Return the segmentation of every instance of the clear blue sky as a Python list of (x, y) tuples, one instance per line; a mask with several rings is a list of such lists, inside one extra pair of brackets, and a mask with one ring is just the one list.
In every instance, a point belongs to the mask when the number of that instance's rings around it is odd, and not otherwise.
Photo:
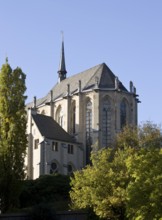
[(156, 124), (162, 124), (162, 31), (162, 0), (72, 0), (0, 0), (0, 67), (5, 61), (5, 57), (9, 57), (9, 63), (13, 69), (17, 66), (21, 67), (27, 77), (26, 81), (28, 98), (27, 102), (33, 101), (33, 96), (40, 98), (45, 96), (57, 81), (57, 72), (59, 64), (61, 43), (61, 36), (60, 32), (64, 30), (66, 65), (69, 76), (78, 73), (101, 63), (105, 62), (114, 73), (120, 79), (127, 89), (129, 89), (129, 81), (132, 80), (135, 85), (141, 101), (139, 105), (139, 123), (149, 121), (151, 121)]

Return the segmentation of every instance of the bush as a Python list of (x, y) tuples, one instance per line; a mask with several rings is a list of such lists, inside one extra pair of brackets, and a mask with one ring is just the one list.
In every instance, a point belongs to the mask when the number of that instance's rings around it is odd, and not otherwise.
[(20, 205), (22, 209), (29, 207), (34, 206), (38, 204), (52, 204), (54, 207), (57, 206), (57, 210), (59, 210), (59, 211), (68, 206), (68, 202), (70, 201), (69, 196), (70, 186), (69, 181), (70, 183), (70, 179), (68, 176), (64, 176), (59, 174), (55, 175), (45, 175), (35, 180), (25, 180), (24, 182), (22, 191), (20, 197)]

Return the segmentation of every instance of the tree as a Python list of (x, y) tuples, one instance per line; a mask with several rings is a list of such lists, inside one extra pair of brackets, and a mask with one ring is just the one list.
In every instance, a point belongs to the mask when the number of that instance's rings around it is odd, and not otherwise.
[(71, 179), (71, 183), (72, 189), (70, 193), (71, 198), (74, 208), (93, 208), (94, 212), (101, 218), (119, 219), (125, 219), (126, 199), (126, 189), (129, 182), (130, 178), (127, 172), (127, 168), (124, 162), (128, 155), (132, 153), (131, 147), (127, 152), (123, 150), (119, 149), (114, 151), (113, 149), (104, 149), (92, 154), (92, 166), (88, 166), (84, 169), (82, 171), (78, 171), (74, 174), (74, 178)]
[(161, 148), (162, 146), (162, 136), (160, 127), (150, 122), (147, 122), (143, 124), (138, 126), (139, 127), (125, 126), (124, 129), (117, 135), (116, 140), (116, 147), (123, 148), (132, 147), (138, 149), (136, 148), (141, 148), (145, 147), (150, 148), (150, 147)]
[(134, 155), (128, 158), (127, 163), (128, 171), (132, 177), (132, 179), (129, 184), (127, 188), (127, 215), (131, 220), (139, 219), (143, 220), (162, 219), (162, 205), (162, 150), (159, 148), (154, 148), (143, 148)]
[(26, 120), (25, 103), (26, 97), (24, 94), (26, 90), (25, 81), (25, 75), (20, 68), (17, 67), (15, 70), (12, 70), (6, 59), (6, 63), (2, 67), (0, 71), (0, 174), (0, 189), (1, 207), (1, 211), (4, 212), (11, 208), (15, 205), (18, 196), (19, 188), (19, 181), (25, 177), (24, 162), (27, 144), (26, 127)]
[[(157, 126), (150, 123), (147, 123), (139, 127), (125, 127), (121, 133), (117, 136), (116, 145), (112, 148), (104, 149), (97, 152), (93, 152), (91, 157), (92, 161), (92, 166), (88, 166), (81, 171), (77, 171), (71, 181), (72, 189), (70, 193), (72, 204), (74, 208), (93, 208), (94, 212), (101, 218), (110, 219), (159, 219), (158, 217), (161, 216), (161, 206), (159, 203), (162, 197), (160, 192), (161, 188), (160, 182), (162, 178), (161, 166), (162, 156), (161, 150), (162, 136), (160, 130)], [(151, 218), (149, 218), (150, 208), (151, 204), (157, 210), (151, 212)], [(145, 199), (141, 199), (143, 194), (144, 191)], [(146, 209), (144, 214), (143, 207)], [(153, 180), (151, 185), (151, 178)], [(145, 185), (142, 184), (144, 180)], [(159, 194), (155, 193), (159, 191)], [(150, 184), (145, 184), (149, 182)]]

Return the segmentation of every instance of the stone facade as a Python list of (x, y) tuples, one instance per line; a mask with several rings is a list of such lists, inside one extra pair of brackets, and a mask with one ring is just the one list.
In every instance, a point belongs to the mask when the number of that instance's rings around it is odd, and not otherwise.
[[(41, 175), (56, 172), (64, 174), (69, 174), (75, 170), (80, 169), (89, 163), (90, 153), (93, 150), (97, 150), (104, 147), (110, 147), (117, 133), (121, 131), (122, 127), (127, 124), (137, 125), (137, 105), (139, 101), (136, 94), (136, 90), (131, 81), (130, 84), (130, 91), (127, 90), (119, 80), (104, 63), (96, 66), (92, 68), (69, 78), (66, 78), (66, 73), (64, 52), (64, 48), (62, 46), (62, 55), (61, 59), (63, 62), (58, 72), (59, 74), (59, 78), (58, 82), (48, 94), (43, 98), (38, 100), (34, 99), (33, 103), (28, 103), (28, 129), (27, 131), (29, 139), (28, 155), (27, 164), (29, 178), (36, 178)], [(57, 122), (57, 126), (51, 127), (54, 131), (50, 138), (48, 136), (48, 124), (49, 117), (45, 116), (50, 116), (52, 123)], [(34, 121), (34, 115), (44, 115), (44, 118), (38, 117), (40, 121)], [(63, 128), (65, 133), (61, 130), (59, 135), (57, 134), (58, 130), (58, 126)], [(46, 126), (47, 128), (45, 131), (40, 132), (41, 122), (44, 130)], [(53, 148), (54, 143), (58, 143), (56, 149)], [(63, 76), (61, 76), (61, 67), (63, 70)]]

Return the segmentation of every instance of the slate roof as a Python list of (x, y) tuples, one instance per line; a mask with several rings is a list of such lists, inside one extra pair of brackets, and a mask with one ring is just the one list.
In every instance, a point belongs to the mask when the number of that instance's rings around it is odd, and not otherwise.
[(46, 137), (46, 138), (68, 142), (72, 143), (76, 142), (73, 137), (66, 132), (52, 117), (40, 114), (32, 114), (32, 117), (38, 128), (42, 136)]
[[(53, 101), (59, 98), (63, 97), (67, 95), (67, 86), (69, 83), (70, 89), (70, 94), (74, 94), (78, 90), (79, 84), (79, 79), (81, 82), (81, 91), (83, 92), (90, 89), (95, 89), (96, 87), (96, 80), (98, 83), (98, 89), (103, 90), (110, 90), (114, 89), (115, 91), (115, 80), (116, 76), (114, 74), (105, 63), (103, 63), (98, 65), (87, 70), (77, 74), (65, 79), (58, 83), (51, 89), (53, 92)], [(51, 98), (50, 91), (46, 96), (42, 98), (37, 100), (37, 106), (41, 105), (41, 104), (49, 102)], [(119, 89), (122, 91), (128, 92), (127, 90), (119, 80)], [(27, 106), (30, 107), (30, 105)]]

